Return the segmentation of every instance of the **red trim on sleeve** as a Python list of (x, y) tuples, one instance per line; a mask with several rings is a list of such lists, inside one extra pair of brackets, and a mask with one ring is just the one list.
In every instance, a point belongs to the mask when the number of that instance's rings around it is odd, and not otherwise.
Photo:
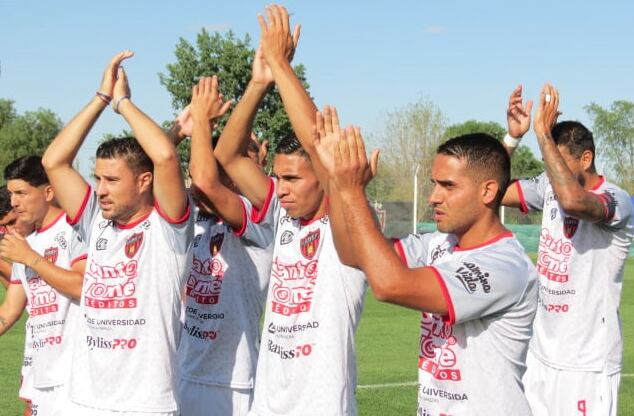
[(10, 280), (10, 284), (17, 284), (22, 285), (22, 281), (20, 280)]
[(71, 261), (71, 266), (72, 266), (76, 263), (80, 261), (88, 259), (87, 258), (87, 254), (83, 254), (72, 260)]
[(407, 259), (402, 243), (400, 239), (393, 238), (392, 240), (394, 248), (397, 254), (400, 258), (402, 262), (405, 265), (409, 267)]
[(269, 208), (270, 208), (270, 204), (274, 194), (275, 183), (273, 179), (269, 177), (270, 183), (269, 181), (269, 186), (265, 200), (261, 209), (259, 210), (254, 206), (252, 206), (251, 215), (251, 221), (256, 224), (260, 223), (263, 220), (267, 213)]
[(158, 203), (155, 199), (154, 206), (160, 216), (166, 220), (169, 223), (173, 225), (178, 225), (183, 223), (188, 220), (189, 217), (191, 212), (190, 211), (190, 205), (188, 197), (187, 199), (187, 207), (186, 211), (183, 215), (183, 216), (177, 219), (173, 219), (166, 215), (161, 209)]
[(518, 191), (518, 196), (520, 200), (520, 212), (524, 214), (526, 214), (529, 212), (529, 208), (526, 202), (522, 188), (519, 180), (515, 180), (514, 183), (516, 187), (517, 193)]
[(466, 251), (475, 249), (483, 247), (494, 243), (502, 239), (507, 238), (512, 238), (513, 237), (513, 233), (509, 231), (505, 231), (489, 240), (477, 245), (469, 247), (463, 248), (457, 245), (454, 247), (454, 251)]
[(236, 231), (235, 228), (233, 231), (235, 235), (239, 237), (243, 236), (246, 230), (247, 226), (247, 218), (246, 207), (244, 202), (241, 198), (240, 200), (242, 209), (242, 225), (240, 229)]
[(599, 177), (599, 181), (589, 190), (593, 191), (597, 190), (605, 181), (605, 180), (604, 176), (600, 175)]
[(89, 199), (92, 190), (90, 186), (88, 186), (83, 200), (79, 210), (74, 218), (71, 219), (67, 214), (66, 219), (66, 220), (69, 225), (73, 226), (77, 224), (83, 214)]
[(609, 221), (613, 219), (614, 215), (610, 216), (610, 211), (609, 202), (604, 194), (596, 194), (596, 196), (600, 199), (604, 206), (604, 221)]
[(447, 306), (448, 314), (449, 315), (443, 316), (443, 321), (452, 326), (455, 322), (455, 312), (452, 300), (443, 278), (439, 271), (433, 266), (427, 267), (433, 272), (440, 286), (442, 294), (445, 300)]
[(36, 229), (36, 233), (42, 233), (46, 231), (55, 225), (62, 217), (66, 215), (64, 211), (62, 211), (51, 223), (37, 230)]

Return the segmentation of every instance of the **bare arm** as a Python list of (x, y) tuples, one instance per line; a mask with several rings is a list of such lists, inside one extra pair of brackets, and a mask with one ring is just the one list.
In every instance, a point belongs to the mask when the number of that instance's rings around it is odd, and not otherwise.
[(210, 121), (221, 117), (228, 109), (231, 103), (230, 101), (223, 103), (219, 97), (217, 78), (202, 78), (198, 85), (194, 86), (192, 91), (191, 114), (193, 122), (193, 127), (190, 166), (190, 172), (193, 184), (204, 195), (204, 205), (208, 206), (219, 216), (234, 229), (239, 230), (243, 228), (243, 207), (238, 195), (222, 183), (212, 148), (212, 132)]
[(569, 215), (589, 221), (598, 222), (606, 219), (606, 202), (599, 196), (584, 189), (567, 165), (565, 160), (551, 135), (551, 131), (559, 115), (558, 110), (559, 98), (558, 91), (550, 84), (546, 84), (543, 88), (540, 95), (540, 104), (535, 117), (534, 129), (544, 162), (545, 168), (554, 192), (563, 210)]
[(64, 269), (48, 261), (43, 257), (31, 248), (25, 238), (16, 233), (6, 236), (0, 243), (0, 256), (4, 257), (15, 263), (20, 263), (25, 265), (33, 270), (45, 281), (52, 287), (65, 295), (76, 299), (80, 299), (83, 281), (85, 262), (85, 258), (74, 263), (71, 270)]
[(174, 144), (170, 140), (162, 129), (150, 118), (130, 101), (130, 91), (126, 74), (122, 67), (119, 67), (118, 77), (114, 87), (113, 98), (113, 105), (116, 111), (123, 116), (133, 131), (139, 144), (154, 164), (153, 181), (153, 191), (155, 199), (163, 212), (171, 219), (179, 219), (185, 215), (188, 205), (185, 186), (181, 173), (179, 161)]
[(19, 319), (26, 305), (26, 301), (27, 301), (24, 289), (21, 284), (10, 284), (7, 289), (3, 303), (0, 306), (0, 335), (2, 335), (12, 327), (15, 322)]
[(62, 130), (48, 147), (43, 156), (42, 162), (50, 182), (54, 189), (57, 200), (61, 206), (70, 218), (75, 218), (80, 210), (88, 185), (79, 173), (73, 168), (72, 163), (84, 140), (103, 110), (107, 107), (107, 97), (112, 97), (117, 70), (123, 60), (132, 56), (132, 52), (125, 51), (116, 55), (110, 62), (105, 70), (99, 92), (102, 94), (102, 98), (95, 96)]
[(11, 265), (2, 259), (0, 259), (0, 283), (5, 289), (9, 286), (11, 273), (11, 269), (12, 269)]
[(272, 84), (272, 77), (259, 48), (254, 58), (252, 78), (240, 100), (232, 112), (214, 152), (215, 156), (226, 172), (242, 193), (257, 209), (261, 208), (266, 198), (269, 184), (269, 180), (258, 164), (248, 157), (246, 150), (249, 142), (254, 120), (259, 106)]

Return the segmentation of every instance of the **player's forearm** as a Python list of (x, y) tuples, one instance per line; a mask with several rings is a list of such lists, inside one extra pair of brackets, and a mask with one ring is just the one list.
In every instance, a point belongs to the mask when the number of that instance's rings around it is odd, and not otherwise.
[(10, 283), (11, 273), (12, 268), (10, 264), (4, 260), (0, 259), (0, 284), (6, 289)]
[(59, 168), (72, 167), (72, 163), (76, 156), (83, 142), (102, 112), (108, 105), (96, 96), (60, 131), (60, 132), (43, 154), (42, 163), (47, 172), (49, 172)]
[(308, 93), (295, 73), (290, 63), (286, 61), (278, 61), (269, 64), (279, 92), (290, 121), (294, 131), (303, 146), (307, 151), (311, 152), (313, 148), (312, 135), (312, 127), (315, 123), (315, 116), (317, 108)]
[(19, 319), (21, 312), (16, 314), (16, 311), (10, 309), (4, 305), (0, 305), (0, 335), (2, 335), (10, 329), (15, 323)]
[(202, 189), (216, 185), (219, 181), (219, 177), (216, 160), (212, 148), (212, 131), (209, 122), (204, 120), (194, 120), (191, 143), (190, 170), (193, 184)]
[(242, 97), (232, 112), (231, 115), (224, 128), (220, 139), (214, 151), (215, 156), (225, 169), (231, 170), (232, 166), (232, 162), (239, 158), (246, 157), (246, 150), (250, 137), (253, 125), (259, 106), (269, 90), (269, 86), (250, 82), (247, 87)]
[(148, 116), (144, 113), (129, 99), (124, 99), (119, 103), (118, 110), (132, 129), (137, 141), (151, 160), (155, 166), (168, 163), (173, 163), (178, 159), (174, 145), (166, 135), (164, 131)]
[(348, 232), (345, 215), (345, 209), (340, 195), (335, 186), (331, 186), (328, 194), (329, 210), (329, 214), (334, 243), (341, 262), (347, 266), (356, 267), (360, 267), (354, 254), (353, 245)]
[(79, 299), (81, 295), (84, 274), (73, 270), (68, 270), (60, 267), (46, 260), (35, 252), (25, 264), (37, 273), (47, 284), (63, 294), (74, 299)]

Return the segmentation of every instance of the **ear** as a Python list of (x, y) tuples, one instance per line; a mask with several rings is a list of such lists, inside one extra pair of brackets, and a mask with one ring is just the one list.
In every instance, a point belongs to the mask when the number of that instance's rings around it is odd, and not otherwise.
[(482, 199), (483, 204), (486, 205), (492, 204), (495, 200), (498, 194), (500, 188), (498, 182), (492, 179), (486, 180), (481, 183)]
[(141, 173), (137, 176), (137, 184), (139, 191), (139, 193), (152, 192), (153, 177), (153, 173), (148, 171), (149, 172), (145, 172)]
[(49, 184), (44, 187), (44, 192), (45, 198), (47, 203), (50, 203), (55, 200), (55, 194), (53, 189), (51, 185)]
[(594, 156), (593, 152), (589, 150), (585, 150), (582, 154), (580, 160), (582, 164), (584, 171), (586, 171), (590, 170), (593, 164)]

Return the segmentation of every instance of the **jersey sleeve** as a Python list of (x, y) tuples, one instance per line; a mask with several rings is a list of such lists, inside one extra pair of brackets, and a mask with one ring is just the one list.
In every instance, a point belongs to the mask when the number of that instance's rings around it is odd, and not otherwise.
[(71, 233), (70, 240), (70, 254), (71, 266), (75, 263), (79, 261), (87, 259), (87, 248), (86, 240), (77, 232), (73, 229)]
[(628, 194), (619, 188), (613, 187), (601, 189), (595, 192), (604, 204), (605, 212), (605, 217), (602, 223), (609, 229), (614, 230), (622, 229), (628, 226), (632, 227), (633, 215), (633, 209), (631, 200)]
[(95, 193), (90, 186), (88, 186), (82, 204), (78, 212), (74, 218), (66, 217), (67, 221), (74, 229), (84, 241), (88, 241), (93, 222), (94, 222), (99, 212), (99, 207), (97, 198)]
[(26, 289), (26, 280), (25, 265), (17, 263), (13, 263), (12, 267), (10, 283), (12, 284), (16, 284), (23, 285)]
[(266, 198), (261, 209), (258, 209), (251, 204), (249, 200), (241, 196), (241, 200), (246, 214), (243, 229), (235, 234), (245, 239), (247, 243), (263, 248), (268, 246), (273, 242), (276, 230), (281, 206), (279, 200), (276, 195), (276, 190), (277, 182), (272, 178), (270, 178), (269, 185)]
[(478, 253), (470, 256), (457, 258), (453, 260), (442, 262), (431, 267), (436, 273), (448, 306), (449, 314), (448, 318), (450, 324), (466, 322), (500, 313), (520, 300), (527, 287), (529, 271), (522, 254), (517, 251), (499, 250)]
[(173, 219), (168, 217), (161, 209), (156, 201), (154, 206), (160, 218), (160, 222), (163, 233), (169, 244), (173, 248), (175, 253), (180, 254), (185, 254), (191, 250), (194, 237), (195, 216), (192, 211), (193, 201), (188, 197), (187, 210), (181, 218)]
[(527, 179), (522, 179), (514, 181), (510, 186), (516, 186), (520, 202), (520, 212), (527, 213), (532, 210), (539, 211), (543, 210), (545, 192), (549, 182), (545, 172), (537, 176)]
[(420, 267), (427, 265), (429, 242), (432, 234), (410, 234), (403, 237), (392, 239), (395, 251), (399, 256), (402, 262), (410, 268)]

